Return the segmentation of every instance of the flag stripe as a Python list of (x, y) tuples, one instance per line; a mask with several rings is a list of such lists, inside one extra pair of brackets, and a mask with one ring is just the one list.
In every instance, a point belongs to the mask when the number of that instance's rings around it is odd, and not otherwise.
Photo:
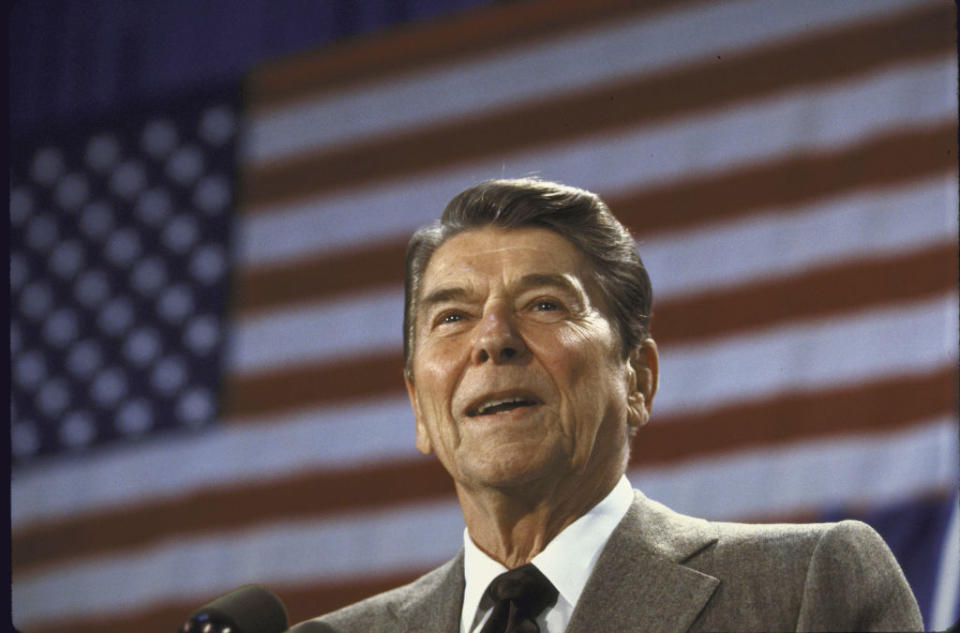
[[(11, 526), (17, 530), (27, 529), (31, 524), (54, 522), (70, 515), (85, 516), (105, 510), (113, 510), (148, 498), (162, 500), (199, 492), (209, 487), (229, 486), (287, 476), (302, 469), (361, 467), (378, 462), (419, 457), (413, 441), (414, 420), (407, 398), (404, 394), (395, 398), (365, 400), (352, 405), (313, 409), (293, 415), (270, 417), (269, 422), (226, 426), (213, 433), (187, 433), (138, 447), (137, 452), (107, 451), (93, 459), (46, 463), (17, 474), (11, 498)], [(283, 450), (263, 451), (265, 445), (283, 446)], [(229, 455), (232, 459), (211, 459), (210, 455)], [(156, 478), (156, 472), (166, 472), (166, 477)], [(121, 482), (109, 487), (101, 482)]]
[(660, 76), (608, 84), (579, 94), (566, 95), (493, 113), (340, 148), (273, 161), (269, 164), (248, 167), (244, 178), (243, 203), (249, 212), (261, 211), (271, 205), (387, 179), (402, 177), (485, 157), (496, 156), (522, 148), (557, 143), (633, 125), (670, 118), (784, 90), (823, 83), (909, 61), (933, 58), (953, 51), (952, 29), (943, 28), (944, 20), (952, 16), (952, 7), (936, 4), (896, 17), (770, 47), (745, 54), (733, 54), (718, 65), (714, 60)]
[[(413, 418), (405, 394), (391, 398), (316, 409), (234, 425), (217, 434), (188, 435), (138, 451), (137, 455), (111, 454), (69, 468), (61, 464), (19, 475), (11, 503), (13, 525), (18, 531), (28, 526), (136, 503), (147, 497), (164, 499), (203, 490), (207, 486), (224, 486), (284, 477), (301, 469), (356, 467), (413, 456)], [(778, 352), (769, 342), (749, 357), (739, 353), (740, 346), (757, 348), (748, 338), (714, 344), (666, 349), (662, 359), (664, 378), (656, 400), (655, 420), (659, 422), (692, 409), (708, 409), (720, 400), (759, 399), (773, 394), (860, 381), (881, 380), (907, 371), (924, 372), (956, 360), (956, 296), (947, 295), (947, 306), (954, 309), (932, 319), (921, 316), (943, 303), (923, 304), (913, 313), (899, 309), (864, 321), (873, 334), (857, 331), (858, 319), (849, 320), (852, 329), (809, 331), (791, 344), (810, 352), (825, 346), (845, 361), (820, 364), (812, 375), (801, 367), (788, 374), (779, 365), (767, 370), (767, 357)], [(726, 375), (739, 363), (773, 375), (764, 382), (733, 380), (728, 385), (711, 383), (712, 374)], [(851, 362), (845, 358), (857, 349), (876, 350), (877, 358)], [(82, 494), (82, 489), (100, 481), (131, 482), (126, 486), (92, 486), (99, 494)], [(281, 453), (260, 450), (269, 441), (288, 447)], [(208, 455), (233, 455), (235, 459), (210, 462)], [(170, 476), (159, 480), (152, 475), (159, 470), (169, 471)], [(704, 382), (703, 393), (687, 386)], [(770, 340), (778, 340), (774, 330)]]
[[(697, 342), (688, 345), (662, 346), (661, 374), (670, 379), (659, 394), (658, 407), (661, 415), (679, 406), (690, 407), (743, 397), (754, 397), (777, 390), (826, 386), (836, 381), (883, 374), (910, 367), (916, 369), (953, 357), (957, 337), (951, 319), (957, 320), (956, 296), (953, 290), (947, 295), (907, 307), (895, 306), (807, 323), (790, 324), (744, 336), (733, 336), (709, 343)], [(316, 365), (287, 367), (234, 379), (230, 384), (230, 422), (243, 423), (268, 414), (351, 401), (364, 394), (371, 397), (402, 393), (402, 361), (396, 352)], [(790, 357), (795, 349), (842, 356), (831, 365), (804, 366), (803, 373), (786, 374), (777, 359)], [(738, 377), (725, 369), (726, 365), (755, 368), (749, 375)], [(692, 394), (683, 392), (679, 385), (698, 385)]]
[[(415, 461), (379, 464), (361, 469), (349, 468), (337, 471), (301, 472), (291, 478), (197, 491), (187, 497), (104, 512), (85, 518), (66, 520), (44, 526), (36, 526), (13, 537), (17, 552), (12, 561), (17, 575), (30, 573), (43, 565), (112, 552), (123, 552), (172, 536), (189, 537), (226, 529), (231, 530), (276, 520), (316, 517), (318, 508), (325, 515), (379, 507), (403, 505), (453, 495), (453, 484), (439, 463), (432, 459), (419, 459)], [(170, 517), (177, 517), (176, 526), (164, 525)]]
[[(955, 128), (955, 62), (951, 56), (831, 85), (818, 90), (780, 94), (733, 109), (725, 108), (708, 115), (672, 119), (659, 125), (626, 128), (615, 134), (597, 135), (561, 146), (541, 148), (441, 169), (422, 177), (398, 179), (333, 195), (319, 195), (301, 204), (273, 208), (266, 212), (249, 212), (240, 219), (238, 248), (240, 262), (245, 266), (259, 266), (303, 257), (318, 249), (343, 250), (364, 242), (393, 240), (407, 236), (419, 226), (435, 220), (440, 209), (464, 184), (505, 174), (536, 174), (551, 178), (577, 182), (613, 201), (623, 192), (653, 190), (690, 179), (690, 174), (726, 173), (743, 166), (819, 152), (839, 151), (862, 144), (871, 138), (941, 125)], [(832, 117), (836, 111), (857, 111), (856, 118)], [(821, 120), (811, 129), (806, 122), (813, 116)], [(772, 130), (766, 134), (751, 134), (754, 129)], [(793, 133), (801, 128), (804, 133), (799, 139)]]
[[(127, 579), (132, 575), (150, 577), (171, 566), (189, 569), (181, 582), (164, 587), (155, 601), (183, 600), (201, 591), (222, 593), (243, 582), (258, 581), (274, 586), (325, 586), (375, 577), (400, 575), (416, 569), (426, 569), (454, 553), (461, 544), (462, 520), (455, 498), (315, 520), (297, 520), (166, 541), (145, 550), (63, 565), (58, 572), (18, 576), (13, 586), (16, 603), (25, 604), (47, 597), (46, 614), (33, 620), (39, 624), (72, 612), (78, 620), (106, 611), (131, 613), (142, 607)], [(769, 452), (748, 451), (718, 459), (687, 463), (678, 479), (676, 469), (631, 469), (630, 479), (654, 498), (670, 487), (691, 485), (689, 470), (698, 473), (703, 481), (720, 477), (734, 490), (747, 491), (774, 480), (782, 484), (783, 507), (793, 508), (829, 505), (852, 494), (867, 504), (944, 491), (943, 483), (956, 469), (956, 449), (944, 440), (956, 434), (950, 417), (900, 431), (811, 442), (773, 451), (777, 458), (771, 461)], [(693, 498), (702, 514), (717, 519), (735, 512), (745, 515), (740, 499), (749, 506), (756, 498), (745, 492), (726, 499)], [(900, 476), (884, 486), (865, 491), (859, 480), (879, 478), (897, 460), (903, 460)], [(94, 584), (111, 589), (85, 599), (64, 590), (82, 584)], [(243, 565), (253, 551), (260, 552), (253, 565)], [(431, 533), (434, 546), (425, 545), (422, 533)], [(391, 549), (382, 544), (392, 539), (400, 545)], [(322, 561), (309, 552), (326, 552)], [(327, 610), (319, 604), (310, 615)]]
[(922, 179), (934, 174), (955, 173), (956, 161), (953, 151), (956, 142), (957, 126), (955, 121), (946, 121), (941, 124), (895, 131), (868, 138), (865, 142), (841, 149), (802, 153), (771, 162), (767, 160), (725, 173), (700, 176), (662, 187), (644, 189), (632, 194), (611, 196), (610, 203), (639, 233), (680, 230), (699, 223), (742, 218), (771, 208), (788, 207), (824, 198), (866, 189), (883, 189)]
[(435, 24), (415, 24), (356, 43), (348, 42), (329, 47), (322, 55), (308, 54), (275, 61), (266, 68), (254, 69), (250, 78), (250, 90), (254, 112), (273, 110), (303, 100), (322, 96), (331, 89), (341, 90), (355, 83), (437, 63), (455, 61), (488, 50), (499, 50), (512, 44), (527, 44), (543, 36), (553, 36), (600, 21), (614, 19), (625, 13), (633, 15), (659, 11), (674, 6), (704, 4), (687, 0), (652, 0), (639, 6), (631, 0), (600, 0), (585, 4), (577, 0), (541, 0), (513, 5), (502, 5), (493, 10), (482, 8), (456, 15)]
[[(402, 284), (406, 239), (384, 244), (363, 245), (350, 251), (330, 254), (323, 252), (299, 259), (261, 267), (243, 269), (238, 276), (235, 309), (238, 317), (276, 308), (330, 298), (338, 295)], [(335, 276), (330, 271), (338, 271)]]
[(762, 328), (787, 321), (818, 318), (885, 304), (917, 300), (944, 293), (957, 286), (958, 249), (956, 243), (947, 242), (938, 246), (903, 255), (866, 258), (809, 271), (789, 279), (763, 282), (744, 287), (707, 292), (665, 303), (652, 314), (657, 340), (680, 344)]
[[(156, 597), (162, 599), (195, 597), (199, 591), (234, 586), (253, 575), (265, 583), (371, 575), (439, 563), (459, 546), (462, 530), (462, 520), (455, 498), (450, 498), (378, 511), (337, 516), (323, 522), (299, 520), (273, 523), (216, 534), (202, 534), (161, 542), (150, 548), (62, 566), (59, 573), (18, 577), (15, 591), (21, 603), (28, 604), (41, 595), (51, 596), (45, 616), (51, 618), (67, 610), (78, 616), (97, 613), (104, 609), (135, 610), (137, 603), (130, 600), (138, 590), (127, 588), (129, 574), (147, 574), (149, 578), (170, 565), (185, 566), (182, 580), (162, 587)], [(104, 594), (86, 598), (57, 590), (77, 584), (97, 584), (105, 589)], [(430, 525), (437, 533), (433, 543), (408, 529)], [(327, 549), (338, 554), (313, 561), (309, 553)], [(243, 559), (250, 560), (250, 565), (237, 565)], [(258, 554), (255, 559), (248, 558), (253, 552)]]
[[(38, 566), (141, 546), (163, 538), (237, 528), (283, 517), (299, 518), (407, 503), (453, 494), (452, 482), (436, 460), (419, 460), (332, 471), (302, 473), (290, 478), (193, 492), (190, 496), (102, 512), (89, 517), (68, 519), (12, 533), (14, 573), (23, 574)], [(950, 367), (928, 374), (902, 376), (838, 389), (788, 394), (753, 402), (739, 402), (705, 413), (699, 412), (658, 419), (640, 434), (631, 463), (653, 465), (834, 435), (894, 430), (950, 412), (956, 403), (956, 370)], [(170, 525), (170, 517), (176, 517), (176, 525)]]
[[(414, 570), (361, 578), (318, 583), (285, 585), (281, 583), (272, 583), (269, 588), (280, 597), (287, 611), (289, 623), (295, 623), (409, 582), (428, 571), (427, 566)], [(29, 633), (125, 633), (130, 631), (147, 632), (177, 631), (188, 617), (201, 606), (219, 597), (220, 593), (206, 591), (202, 594), (178, 600), (170, 600), (130, 613), (105, 614), (89, 617), (71, 617), (42, 623), (31, 627)]]
[[(544, 101), (555, 95), (679, 64), (726, 55), (732, 48), (743, 50), (792, 38), (819, 27), (833, 27), (856, 18), (901, 10), (909, 4), (903, 0), (874, 0), (869, 7), (855, 3), (780, 3), (772, 12), (766, 0), (684, 5), (651, 15), (649, 2), (613, 20), (606, 17), (599, 23), (577, 22), (575, 30), (561, 34), (556, 29), (557, 12), (552, 5), (539, 5), (549, 12), (530, 25), (542, 30), (534, 39), (529, 31), (523, 34), (522, 53), (505, 45), (510, 36), (509, 18), (495, 23), (497, 30), (489, 33), (497, 50), (492, 54), (479, 54), (471, 49), (473, 39), (483, 31), (470, 27), (455, 44), (456, 51), (438, 56), (439, 63), (394, 73), (379, 59), (369, 68), (352, 68), (335, 92), (327, 90), (329, 68), (340, 63), (336, 49), (302, 69), (306, 82), (314, 92), (278, 110), (271, 98), (277, 93), (258, 91), (259, 75), (251, 81), (254, 111), (248, 133), (247, 162), (260, 163), (310, 149), (314, 150), (433, 123), (532, 100)], [(422, 32), (419, 38), (407, 37), (408, 48), (392, 52), (391, 62), (430, 41), (430, 35)], [(351, 81), (368, 73), (389, 71), (375, 82)], [(281, 62), (265, 79), (279, 79), (288, 63)], [(564, 68), (564, 73), (544, 72), (544, 68)], [(506, 77), (522, 77), (524, 81), (502, 81)], [(766, 18), (760, 22), (754, 17), (762, 11)]]
[(401, 392), (403, 388), (403, 361), (398, 350), (386, 353), (371, 353), (329, 363), (302, 365), (290, 364), (263, 372), (229, 376), (224, 388), (224, 408), (228, 419), (235, 420), (340, 402), (350, 402), (361, 398), (378, 397)]
[[(692, 227), (686, 230), (641, 240), (640, 250), (656, 291), (655, 310), (695, 295), (726, 288), (739, 291), (748, 286), (788, 280), (809, 271), (875, 257), (878, 252), (893, 254), (917, 252), (954, 240), (956, 215), (946, 210), (957, 206), (955, 173), (886, 192), (866, 191), (828, 200), (818, 206), (768, 213), (762, 217)], [(236, 374), (265, 370), (286, 363), (318, 362), (397, 347), (403, 312), (402, 290), (399, 281), (394, 288), (356, 293), (314, 303), (301, 303), (239, 319), (233, 331), (228, 364)], [(904, 208), (911, 208), (911, 222), (901, 222)], [(316, 331), (337, 331), (336, 337), (315, 336)], [(662, 341), (659, 322), (654, 333)], [(872, 226), (867, 234), (861, 228)]]
[[(706, 221), (689, 229), (662, 234), (650, 240), (640, 238), (639, 248), (654, 285), (656, 304), (682, 299), (691, 295), (722, 288), (737, 289), (751, 284), (791, 278), (808, 270), (874, 257), (879, 253), (897, 254), (925, 249), (956, 236), (957, 218), (949, 209), (957, 207), (956, 173), (947, 173), (942, 176), (912, 183), (900, 188), (858, 191), (799, 208), (773, 206), (766, 213), (746, 218), (715, 222)], [(903, 209), (911, 209), (910, 222), (903, 222)]]
[[(748, 327), (770, 327), (789, 320), (847, 313), (873, 306), (926, 297), (933, 293), (950, 291), (956, 287), (956, 245), (942, 243), (914, 254), (869, 260), (825, 268), (790, 278), (742, 288), (733, 293), (712, 294), (675, 302), (665, 302), (655, 309), (654, 329), (662, 321), (664, 331), (654, 330), (654, 336), (662, 346), (686, 344), (692, 339), (734, 334)], [(402, 358), (397, 348), (389, 352), (366, 351), (315, 361), (287, 362), (278, 366), (231, 375), (225, 387), (227, 418), (233, 420), (288, 410), (402, 391)], [(707, 310), (718, 312), (716, 321), (694, 324), (689, 332), (667, 322), (683, 310), (683, 323), (700, 318)], [(906, 277), (898, 269), (903, 267), (925, 275), (923, 283)], [(891, 279), (870, 274), (869, 265), (880, 265), (892, 275)], [(779, 299), (795, 298), (788, 303), (777, 303), (767, 298)], [(841, 275), (836, 281), (827, 279), (834, 273)], [(742, 305), (738, 302), (749, 298), (750, 304)], [(829, 288), (818, 287), (825, 282)]]
[[(652, 499), (676, 499), (671, 505), (677, 511), (714, 520), (759, 520), (774, 522), (791, 514), (822, 516), (824, 509), (847, 504), (881, 507), (919, 496), (935, 490), (944, 491), (956, 485), (958, 452), (955, 444), (937, 445), (937, 441), (955, 436), (951, 414), (889, 432), (853, 433), (714, 456), (655, 467), (642, 466), (629, 471), (630, 481)], [(895, 457), (897, 442), (902, 442), (904, 461), (925, 454), (928, 463), (898, 463)], [(897, 463), (897, 478), (883, 477)], [(773, 499), (763, 495), (763, 490), (777, 490)], [(704, 482), (721, 482), (716, 487)]]
[[(669, 420), (675, 414), (739, 399), (755, 399), (796, 389), (810, 389), (853, 381), (879, 379), (905, 372), (925, 372), (945, 362), (956, 363), (956, 296), (952, 294), (905, 309), (900, 307), (828, 322), (818, 327), (788, 328), (714, 343), (666, 348), (663, 357), (663, 381), (657, 399), (656, 420)], [(94, 481), (136, 481), (148, 494), (166, 496), (199, 488), (203, 481), (240, 482), (266, 478), (315, 464), (369, 463), (398, 455), (412, 455), (412, 418), (404, 396), (397, 397), (378, 405), (358, 405), (305, 411), (284, 422), (282, 416), (273, 415), (262, 421), (239, 426), (221, 441), (209, 437), (190, 443), (190, 456), (173, 473), (176, 477), (156, 483), (151, 474), (171, 461), (178, 445), (139, 454), (136, 459), (102, 460), (103, 467), (78, 472), (55, 468), (33, 476), (19, 476), (13, 499), (13, 521), (17, 527), (83, 510), (79, 500), (85, 500), (90, 509), (139, 500), (141, 493), (112, 487), (108, 496), (81, 495), (78, 487)], [(802, 349), (811, 354), (830, 351), (837, 359), (808, 368), (799, 367), (788, 374), (775, 360), (792, 349)], [(267, 433), (276, 433), (276, 441), (290, 446), (281, 457), (260, 451)], [(728, 379), (730, 366), (755, 366), (756, 376)], [(237, 459), (212, 468), (205, 454), (236, 454)], [(319, 445), (315, 442), (317, 428), (329, 429), (331, 439)], [(683, 386), (700, 384), (695, 391)]]
[[(609, 203), (623, 223), (635, 234), (647, 240), (655, 239), (657, 233), (686, 229), (706, 221), (714, 222), (747, 217), (774, 207), (789, 207), (823, 198), (876, 187), (893, 187), (943, 173), (954, 173), (956, 161), (950, 150), (955, 145), (957, 132), (956, 122), (936, 127), (884, 135), (851, 148), (793, 156), (771, 163), (767, 161), (717, 174), (693, 177), (676, 183), (612, 197)], [(241, 271), (237, 289), (236, 310), (240, 316), (294, 304), (330, 298), (338, 295), (402, 283), (403, 261), (406, 239), (365, 246), (345, 252), (321, 253), (275, 264), (246, 268)]]
[[(679, 412), (706, 411), (743, 399), (750, 400), (797, 391), (813, 391), (838, 385), (934, 369), (944, 363), (956, 364), (958, 307), (955, 290), (946, 295), (918, 304), (881, 308), (867, 312), (792, 324), (709, 342), (700, 342), (663, 348), (660, 364), (662, 385), (657, 394), (657, 414), (662, 420)], [(808, 354), (814, 358), (831, 358), (829, 363), (803, 363)]]
[[(831, 435), (895, 429), (919, 420), (949, 412), (956, 402), (956, 370), (949, 368), (925, 375), (899, 377), (843, 388), (782, 395), (756, 402), (739, 402), (705, 413), (699, 412), (662, 419), (646, 428), (632, 458), (634, 464), (660, 464), (720, 453)], [(902, 401), (899, 394), (916, 396), (917, 400)]]

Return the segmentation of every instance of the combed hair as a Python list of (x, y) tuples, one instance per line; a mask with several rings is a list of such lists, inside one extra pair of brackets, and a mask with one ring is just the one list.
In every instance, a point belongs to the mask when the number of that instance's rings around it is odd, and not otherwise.
[(490, 226), (506, 229), (537, 227), (552, 230), (566, 239), (587, 257), (620, 340), (624, 357), (649, 336), (652, 291), (648, 275), (629, 232), (613, 215), (605, 203), (592, 192), (552, 182), (524, 178), (489, 180), (462, 191), (448, 203), (440, 220), (417, 231), (409, 242), (405, 259), (404, 364), (406, 376), (412, 380), (412, 358), (415, 342), (416, 315), (422, 278), (433, 254), (445, 241), (462, 232)]

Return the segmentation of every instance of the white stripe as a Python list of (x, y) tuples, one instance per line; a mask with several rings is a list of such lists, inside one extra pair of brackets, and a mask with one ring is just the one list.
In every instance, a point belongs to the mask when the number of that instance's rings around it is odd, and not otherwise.
[[(892, 255), (957, 241), (957, 190), (954, 177), (947, 175), (892, 191), (850, 194), (804, 209), (774, 213), (721, 224), (709, 224), (689, 230), (640, 240), (639, 250), (652, 279), (656, 304), (685, 295), (800, 273), (812, 268), (879, 254)], [(277, 309), (236, 320), (228, 346), (228, 367), (239, 373), (262, 371), (288, 364), (328, 362), (350, 356), (394, 350), (398, 355), (402, 337), (403, 289), (398, 287)], [(903, 209), (910, 209), (910, 222), (904, 222)]]
[(664, 347), (661, 354), (660, 385), (653, 411), (654, 416), (707, 410), (745, 400), (835, 387), (842, 384), (882, 378), (937, 368), (956, 361), (958, 342), (958, 300), (955, 291), (921, 303), (880, 308), (872, 311), (776, 327), (727, 338), (714, 342)]
[[(956, 347), (957, 297), (952, 291), (943, 296), (912, 304), (901, 304), (845, 315), (771, 326), (711, 341), (677, 345), (664, 344), (661, 357), (661, 390), (657, 397), (657, 412), (673, 412), (686, 408), (711, 407), (747, 397), (758, 397), (796, 389), (818, 389), (832, 384), (941, 365), (953, 358)], [(381, 299), (387, 311), (362, 316), (363, 320), (327, 330), (311, 328), (309, 313), (266, 325), (258, 331), (259, 349), (249, 343), (238, 352), (250, 355), (257, 350), (271, 361), (256, 368), (275, 366), (292, 360), (322, 362), (344, 355), (348, 344), (371, 346), (371, 350), (387, 350), (399, 355), (399, 292)], [(379, 318), (396, 327), (380, 330), (365, 323)], [(282, 346), (282, 340), (302, 341), (302, 347)], [(336, 332), (336, 336), (320, 336), (316, 332)], [(289, 329), (295, 319), (299, 329)], [(289, 338), (279, 338), (273, 329)]]
[[(958, 319), (956, 294), (952, 293), (914, 304), (896, 305), (853, 314), (775, 326), (709, 342), (664, 347), (661, 360), (661, 390), (657, 397), (657, 411), (661, 414), (706, 407), (788, 391), (824, 388), (833, 384), (940, 366), (953, 358), (958, 344), (955, 325)], [(383, 310), (359, 315), (360, 321), (336, 328), (313, 330), (310, 315), (298, 315), (278, 321), (275, 333), (271, 321), (259, 331), (261, 353), (270, 349), (270, 342), (281, 340), (278, 332), (305, 346), (297, 349), (297, 360), (330, 360), (329, 352), (341, 356), (351, 334), (356, 345), (397, 345), (401, 296), (397, 293), (380, 298)], [(380, 331), (370, 322), (381, 318), (393, 327)], [(335, 337), (318, 337), (317, 332), (337, 332)], [(326, 340), (312, 349), (307, 341)], [(273, 355), (267, 366), (281, 363)], [(302, 330), (291, 328), (295, 319)], [(281, 361), (291, 361), (290, 352)], [(254, 347), (248, 343), (247, 354)]]
[[(78, 512), (90, 512), (130, 502), (188, 494), (199, 488), (280, 477), (300, 469), (341, 468), (415, 456), (412, 413), (404, 396), (366, 403), (327, 407), (307, 412), (249, 420), (207, 433), (157, 440), (132, 452), (122, 450), (19, 471), (11, 486), (11, 515), (13, 528)], [(952, 294), (936, 300), (881, 309), (818, 322), (800, 324), (694, 346), (666, 347), (661, 352), (661, 380), (654, 408), (654, 419), (780, 393), (790, 393), (935, 370), (957, 361), (957, 298)]]
[(958, 608), (960, 601), (960, 520), (958, 520), (958, 498), (954, 495), (953, 502), (953, 508), (947, 528), (945, 532), (943, 546), (939, 562), (939, 568), (935, 582), (932, 605), (932, 613), (927, 630), (936, 631), (945, 630), (956, 624), (960, 615)]
[(815, 90), (781, 93), (765, 99), (630, 129), (622, 129), (562, 144), (552, 144), (450, 168), (433, 170), (428, 175), (397, 178), (291, 205), (283, 205), (242, 216), (238, 225), (238, 255), (242, 265), (252, 266), (292, 260), (320, 250), (344, 249), (365, 242), (408, 237), (418, 227), (437, 218), (448, 200), (466, 186), (487, 178), (535, 174), (590, 189), (608, 197), (621, 191), (634, 191), (698, 173), (703, 174), (808, 151), (838, 150), (894, 128), (944, 123), (956, 121), (956, 61), (952, 56), (931, 62), (889, 70), (853, 81), (848, 79)]
[(265, 584), (360, 578), (432, 567), (444, 561), (458, 550), (464, 522), (455, 499), (444, 500), (375, 512), (353, 514), (321, 521), (286, 522), (223, 534), (172, 539), (132, 554), (103, 557), (94, 561), (66, 564), (54, 571), (20, 577), (13, 583), (13, 620), (25, 630), (46, 620), (143, 610), (158, 602), (178, 600), (198, 600), (198, 596), (215, 596), (243, 584), (256, 582)]
[(265, 370), (293, 363), (328, 362), (369, 352), (391, 351), (400, 357), (402, 340), (403, 289), (399, 286), (390, 290), (380, 290), (357, 296), (339, 297), (311, 305), (299, 305), (241, 319), (234, 323), (227, 347), (228, 363), (231, 372), (242, 373)]
[(414, 446), (414, 422), (408, 399), (404, 396), (344, 406), (335, 406), (215, 429), (205, 433), (161, 437), (138, 446), (136, 451), (119, 450), (35, 466), (18, 472), (11, 484), (11, 525), (15, 530), (33, 522), (109, 509), (140, 501), (153, 501), (185, 495), (202, 488), (253, 483), (311, 469), (361, 468), (370, 463), (414, 459), (420, 456)]
[[(870, 3), (800, 2), (749, 1), (701, 4), (664, 14), (643, 15), (497, 52), (479, 55), (469, 60), (378, 80), (373, 84), (315, 96), (252, 118), (244, 159), (255, 164), (379, 136), (514, 105), (524, 101), (540, 100), (641, 74), (734, 54), (743, 55), (746, 49), (779, 42), (788, 37), (805, 36), (824, 28), (838, 28), (860, 19), (876, 19), (895, 10), (923, 3), (900, 0), (874, 0)], [(515, 82), (504, 78), (523, 78)]]
[[(686, 230), (657, 235), (646, 241), (640, 232), (639, 251), (651, 277), (656, 300), (739, 286), (782, 276), (795, 275), (815, 268), (868, 257), (897, 255), (932, 246), (957, 242), (957, 197), (956, 174), (947, 174), (897, 188), (852, 193), (800, 208), (771, 210), (766, 214), (732, 221), (711, 223)], [(909, 209), (909, 221), (905, 217), (905, 209)]]
[[(396, 573), (439, 564), (459, 549), (463, 523), (457, 503), (451, 499), (313, 521), (291, 521), (205, 537), (173, 538), (136, 553), (119, 554), (88, 561), (68, 563), (51, 570), (18, 576), (13, 584), (14, 618), (20, 627), (36, 626), (48, 619), (86, 616), (107, 612), (128, 612), (146, 609), (155, 603), (216, 595), (246, 582), (285, 584), (343, 580)], [(904, 432), (809, 442), (787, 448), (748, 452), (692, 462), (681, 467), (634, 470), (629, 476), (647, 495), (679, 510), (712, 518), (731, 518), (793, 512), (831, 504), (860, 503), (874, 505), (896, 502), (955, 480), (957, 473), (952, 446), (957, 432), (951, 420), (939, 420)], [(891, 464), (899, 465), (895, 478), (890, 476)]]
[(911, 494), (954, 485), (958, 475), (956, 456), (957, 429), (954, 418), (947, 417), (902, 431), (828, 438), (695, 460), (663, 467), (638, 468), (630, 472), (631, 482), (648, 496), (678, 511), (714, 520), (731, 520), (790, 514), (852, 504), (877, 507), (906, 500)]

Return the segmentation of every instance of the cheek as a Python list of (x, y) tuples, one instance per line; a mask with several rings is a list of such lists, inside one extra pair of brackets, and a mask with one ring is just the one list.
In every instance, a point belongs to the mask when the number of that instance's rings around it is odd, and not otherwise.
[(449, 413), (452, 400), (461, 375), (461, 363), (456, 355), (452, 354), (441, 345), (432, 345), (420, 351), (414, 364), (414, 377), (417, 382), (419, 400), (424, 414), (434, 417), (441, 415), (445, 417)]
[(551, 368), (556, 380), (561, 382), (560, 387), (567, 390), (598, 383), (602, 368), (609, 360), (603, 350), (604, 346), (598, 344), (596, 335), (581, 328), (569, 327), (561, 330), (540, 345), (541, 357)]
[(537, 347), (536, 355), (545, 369), (559, 396), (561, 431), (566, 438), (575, 444), (581, 444), (585, 435), (591, 434), (593, 425), (589, 422), (599, 414), (598, 403), (602, 399), (598, 390), (604, 388), (599, 376), (597, 358), (588, 353), (588, 347), (583, 345), (582, 337), (578, 333), (569, 331), (560, 336), (553, 337)]
[(564, 431), (575, 444), (574, 450), (578, 453), (591, 451), (598, 433), (610, 431), (605, 428), (625, 410), (626, 396), (625, 382), (622, 378), (622, 361), (611, 332), (583, 331), (578, 328), (570, 328), (554, 337), (551, 345), (544, 345), (542, 358), (563, 397), (567, 427)]

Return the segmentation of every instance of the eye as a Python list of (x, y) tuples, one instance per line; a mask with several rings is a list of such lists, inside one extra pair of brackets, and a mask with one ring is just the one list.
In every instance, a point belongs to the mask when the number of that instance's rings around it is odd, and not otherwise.
[(437, 315), (433, 322), (433, 327), (437, 327), (443, 325), (456, 323), (464, 320), (466, 316), (463, 312), (454, 310), (447, 310)]
[(532, 307), (534, 310), (543, 312), (550, 311), (556, 311), (562, 309), (562, 307), (559, 302), (549, 299), (538, 299), (532, 303)]
[(553, 293), (533, 295), (528, 299), (524, 298), (524, 307), (522, 311), (531, 322), (550, 324), (563, 322), (577, 314), (576, 302), (564, 296), (558, 296)]

